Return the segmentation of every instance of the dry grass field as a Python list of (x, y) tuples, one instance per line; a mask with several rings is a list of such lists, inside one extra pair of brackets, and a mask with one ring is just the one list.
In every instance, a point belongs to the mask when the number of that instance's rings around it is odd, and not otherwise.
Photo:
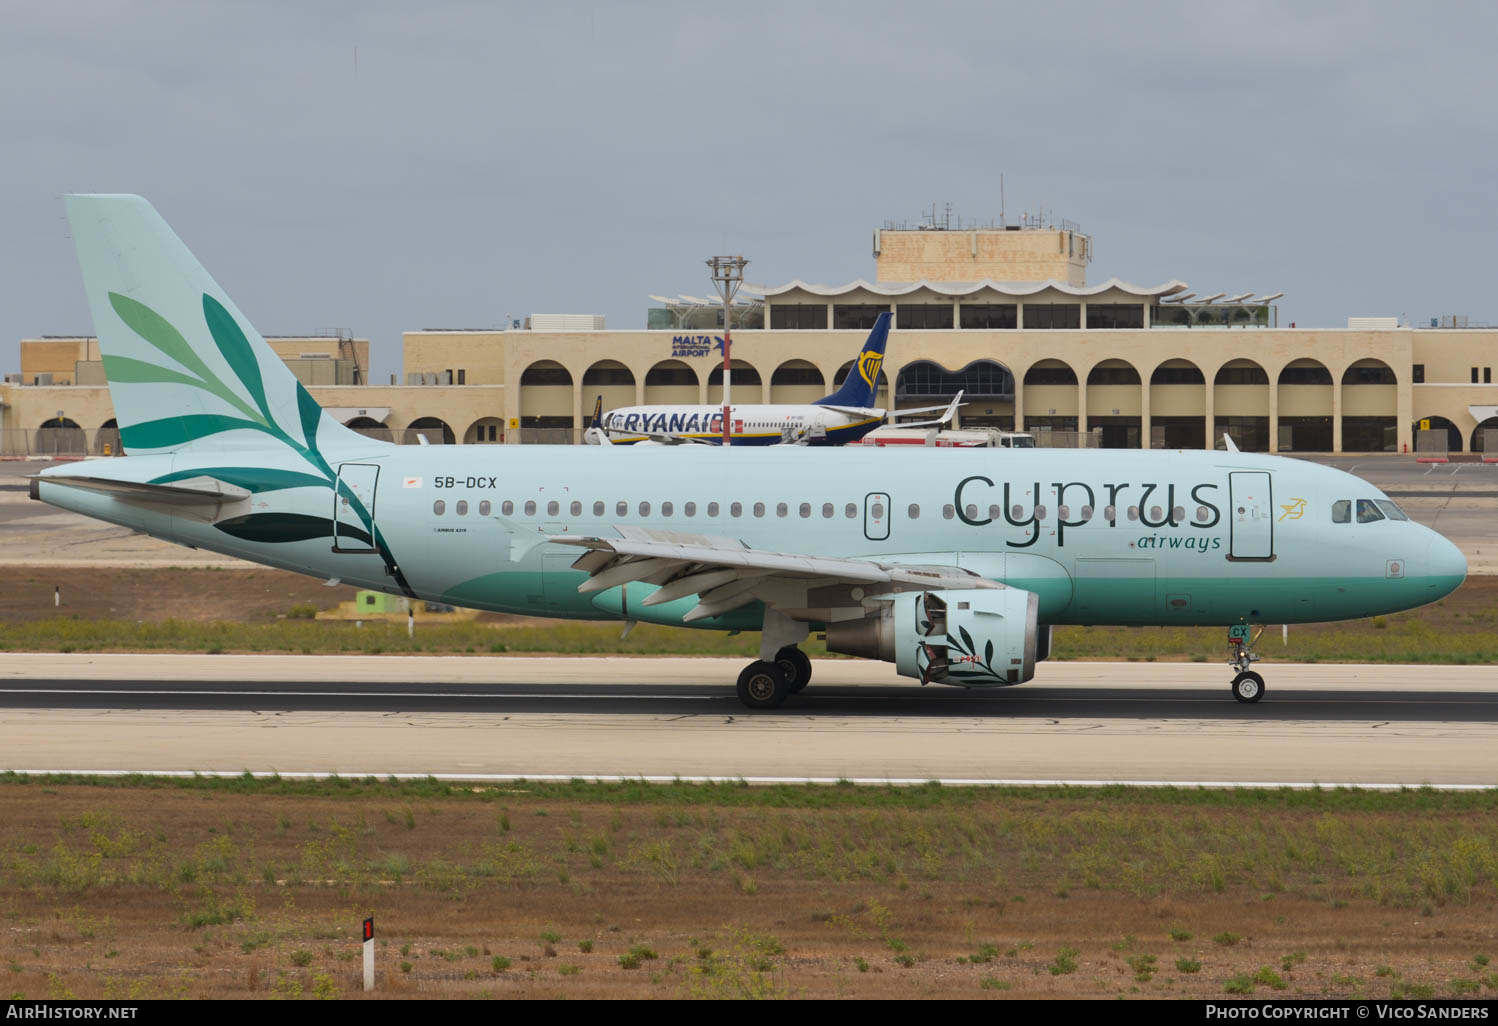
[(465, 787), (426, 782), (76, 781), (0, 777), (0, 992), (11, 997), (360, 997), (358, 926), (366, 914), (377, 918), (380, 997), (847, 997), (1492, 996), (1498, 989), (1498, 799), (1491, 794), (903, 789), (559, 785)]

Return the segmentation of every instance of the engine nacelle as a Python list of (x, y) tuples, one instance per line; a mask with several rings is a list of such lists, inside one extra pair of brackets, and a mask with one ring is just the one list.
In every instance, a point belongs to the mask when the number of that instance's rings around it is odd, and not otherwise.
[(1038, 595), (1018, 588), (898, 593), (880, 612), (860, 620), (828, 623), (826, 642), (829, 651), (893, 662), (900, 674), (921, 680), (965, 687), (994, 687), (1023, 683), (1032, 679), (1038, 654)]

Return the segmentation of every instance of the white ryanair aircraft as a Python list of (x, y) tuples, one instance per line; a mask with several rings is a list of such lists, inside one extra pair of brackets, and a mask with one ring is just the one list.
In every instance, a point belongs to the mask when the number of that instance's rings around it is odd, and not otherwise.
[(1411, 608), (1448, 595), (1466, 576), (1465, 558), (1447, 539), (1411, 521), (1376, 487), (1335, 469), (1274, 456), (1210, 451), (977, 450), (857, 451), (795, 447), (602, 450), (595, 447), (397, 446), (360, 436), (327, 416), (147, 202), (135, 196), (71, 196), (67, 208), (127, 457), (52, 467), (31, 480), (33, 498), (182, 544), (421, 599), (502, 612), (761, 632), (760, 658), (740, 673), (737, 694), (752, 709), (774, 708), (807, 684), (812, 667), (798, 646), (812, 630), (824, 632), (829, 650), (894, 662), (900, 673), (920, 680), (981, 689), (1025, 683), (1048, 653), (1053, 624), (1224, 625), (1233, 629), (1233, 696), (1250, 703), (1265, 693), (1246, 639), (1249, 624), (1344, 620)]
[[(891, 319), (888, 311), (879, 315), (842, 385), (835, 392), (807, 404), (732, 404), (730, 395), (730, 445), (758, 446), (788, 443), (830, 447), (857, 441), (890, 418), (941, 412), (939, 419), (902, 426), (917, 427), (945, 424), (953, 417), (962, 397), (960, 392), (949, 405), (888, 412), (874, 405)], [(623, 445), (642, 443), (676, 444), (689, 443), (721, 444), (723, 433), (723, 406), (662, 404), (624, 407), (602, 414), (600, 396), (587, 437), (589, 443)]]

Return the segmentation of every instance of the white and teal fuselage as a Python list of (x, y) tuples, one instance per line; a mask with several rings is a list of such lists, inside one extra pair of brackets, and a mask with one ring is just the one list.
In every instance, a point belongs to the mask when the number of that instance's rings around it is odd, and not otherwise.
[[(506, 613), (762, 631), (760, 660), (739, 676), (740, 697), (754, 708), (771, 708), (810, 677), (794, 646), (820, 623), (837, 651), (894, 660), (902, 674), (975, 686), (1023, 683), (1043, 656), (1039, 625), (1290, 623), (1354, 618), (1420, 606), (1457, 588), (1467, 569), (1460, 551), (1434, 532), (1408, 521), (1375, 487), (1332, 468), (1272, 456), (1206, 451), (859, 449), (823, 447), (398, 446), (364, 438), (328, 416), (149, 204), (136, 196), (69, 196), (69, 216), (126, 457), (54, 467), (33, 480), (35, 498), (188, 546), (408, 597)], [(877, 385), (890, 318), (882, 314), (844, 383), (818, 404), (863, 416)]]
[[(581, 550), (544, 541), (549, 535), (612, 536), (633, 526), (733, 539), (750, 549), (956, 566), (1039, 595), (1041, 623), (1179, 625), (1331, 621), (1397, 611), (1437, 600), (1462, 583), (1466, 569), (1463, 555), (1441, 535), (1411, 521), (1333, 522), (1334, 503), (1387, 499), (1363, 479), (1316, 464), (1266, 455), (1203, 451), (889, 450), (438, 446), (400, 447), (372, 441), (322, 453), (348, 491), (298, 482), (303, 466), (276, 449), (131, 457), (106, 462), (111, 479), (168, 483), (208, 474), (253, 491), (214, 522), (173, 509), (47, 483), (54, 477), (98, 471), (93, 461), (56, 468), (40, 481), (40, 499), (175, 542), (363, 587), (484, 610), (556, 617), (678, 623), (696, 599), (643, 606), (654, 586), (640, 582), (587, 595), (577, 590), (586, 575), (570, 568)], [(691, 626), (758, 630), (763, 613), (757, 603)], [(348, 513), (348, 492), (361, 496), (383, 544), (373, 552), (362, 522)]]

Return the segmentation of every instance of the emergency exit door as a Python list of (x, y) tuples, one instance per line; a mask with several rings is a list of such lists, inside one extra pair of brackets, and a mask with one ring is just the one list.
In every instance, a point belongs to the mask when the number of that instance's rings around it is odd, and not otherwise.
[(887, 493), (869, 493), (864, 500), (864, 526), (866, 539), (880, 541), (889, 539), (890, 501)]
[(334, 496), (334, 552), (344, 554), (362, 554), (374, 552), (373, 530), (376, 493), (379, 467), (372, 464), (346, 463), (340, 465), (337, 485)]
[(1267, 561), (1274, 558), (1273, 548), (1272, 487), (1270, 472), (1230, 472), (1230, 559)]

